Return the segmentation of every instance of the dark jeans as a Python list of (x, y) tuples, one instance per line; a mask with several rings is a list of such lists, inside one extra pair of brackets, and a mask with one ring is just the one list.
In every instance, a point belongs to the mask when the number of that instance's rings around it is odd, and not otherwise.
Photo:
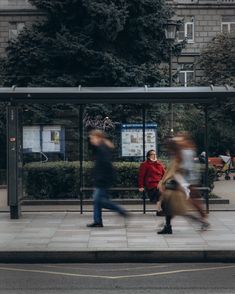
[(158, 188), (153, 188), (149, 190), (147, 190), (147, 193), (151, 203), (157, 203), (159, 200), (160, 196), (160, 192)]
[(93, 195), (94, 207), (93, 217), (94, 219), (94, 223), (102, 223), (102, 208), (103, 208), (118, 212), (121, 215), (125, 215), (125, 213), (126, 213), (124, 209), (118, 205), (112, 202), (108, 197), (108, 195), (106, 189), (102, 188), (95, 188)]
[[(172, 215), (166, 214), (165, 217), (166, 226), (171, 226), (171, 221), (173, 217)], [(164, 212), (166, 212), (166, 205), (164, 201), (163, 201), (161, 205)]]

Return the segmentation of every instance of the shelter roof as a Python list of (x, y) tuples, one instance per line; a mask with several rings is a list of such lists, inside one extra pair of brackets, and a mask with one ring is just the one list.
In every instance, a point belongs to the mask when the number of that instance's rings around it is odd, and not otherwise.
[(0, 101), (5, 102), (33, 104), (31, 103), (73, 103), (78, 104), (101, 103), (111, 103), (126, 104), (131, 103), (135, 104), (150, 103), (164, 103), (168, 102), (177, 103), (211, 103), (217, 99), (218, 100), (222, 101), (226, 98), (231, 97), (235, 97), (235, 88), (227, 86), (191, 87), (110, 87), (81, 87), (83, 86), (75, 87), (49, 87), (31, 88), (29, 87), (25, 88), (12, 86), (12, 88), (0, 88)]

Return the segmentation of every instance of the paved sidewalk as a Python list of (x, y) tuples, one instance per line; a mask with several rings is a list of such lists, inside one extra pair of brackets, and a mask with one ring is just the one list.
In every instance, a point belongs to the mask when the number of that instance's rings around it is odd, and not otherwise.
[(229, 199), (230, 203), (234, 205), (235, 203), (235, 180), (231, 179), (232, 180), (222, 180), (214, 182), (215, 188), (214, 186), (213, 193), (216, 195), (220, 197), (225, 199)]
[(9, 220), (9, 214), (5, 213), (0, 213), (0, 262), (13, 261), (33, 261), (37, 262), (48, 261), (96, 261), (100, 260), (105, 261), (166, 261), (170, 259), (183, 261), (194, 260), (202, 261), (203, 260), (235, 260), (235, 212), (226, 211), (228, 212), (214, 212), (210, 213), (211, 228), (207, 231), (199, 231), (199, 225), (191, 222), (181, 217), (176, 217), (173, 222), (173, 235), (156, 235), (157, 229), (164, 220), (164, 218), (155, 216), (154, 213), (148, 213), (144, 215), (140, 213), (133, 213), (129, 219), (124, 219), (113, 213), (107, 212), (104, 213), (104, 228), (87, 228), (86, 224), (92, 221), (92, 213), (81, 214), (74, 212), (33, 213), (25, 212), (20, 220)]

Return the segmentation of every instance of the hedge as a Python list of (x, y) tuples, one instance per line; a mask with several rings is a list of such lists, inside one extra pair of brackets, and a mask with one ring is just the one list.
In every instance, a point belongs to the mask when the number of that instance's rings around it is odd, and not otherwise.
[[(78, 198), (80, 184), (79, 169), (79, 162), (61, 162), (39, 163), (34, 163), (26, 164), (24, 168), (24, 186), (26, 197), (32, 199), (69, 199)], [(118, 162), (114, 164), (116, 175), (115, 187), (137, 187), (137, 178), (139, 166), (139, 163), (131, 162)], [(93, 187), (92, 180), (92, 162), (84, 162), (83, 167), (83, 187)], [(92, 193), (85, 193), (90, 195)]]
[[(60, 162), (38, 163), (32, 163), (24, 165), (24, 184), (25, 196), (30, 199), (74, 199), (79, 197), (80, 178), (79, 177), (79, 162), (68, 162), (58, 161)], [(138, 172), (140, 164), (139, 162), (115, 162), (114, 165), (116, 173), (116, 180), (114, 184), (115, 187), (137, 187)], [(92, 162), (83, 162), (83, 187), (93, 187), (92, 180)], [(112, 197), (117, 198), (136, 198), (141, 197), (140, 193), (134, 192), (112, 192)], [(210, 186), (213, 187), (214, 175), (214, 168), (209, 168), (209, 176)], [(91, 197), (91, 192), (84, 193), (85, 198)]]

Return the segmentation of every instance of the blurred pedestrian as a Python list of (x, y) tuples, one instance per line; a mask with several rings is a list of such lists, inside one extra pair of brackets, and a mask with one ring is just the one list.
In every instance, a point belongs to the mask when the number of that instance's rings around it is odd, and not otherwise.
[(181, 176), (183, 180), (181, 168), (180, 170), (181, 159), (179, 147), (174, 140), (170, 140), (167, 145), (168, 150), (171, 158), (170, 164), (158, 186), (161, 193), (161, 198), (162, 204), (165, 214), (165, 224), (163, 228), (157, 234), (172, 234), (172, 229), (171, 222), (172, 218), (176, 215), (184, 215), (186, 212), (186, 199), (187, 199), (186, 195), (185, 190), (181, 184), (176, 180), (175, 176), (178, 175), (178, 179)]
[[(168, 142), (168, 148), (171, 155), (171, 162), (170, 166), (159, 185), (162, 195), (163, 202), (166, 215), (166, 223), (164, 227), (158, 234), (172, 234), (171, 218), (176, 215), (183, 215), (199, 222), (200, 222), (202, 229), (207, 229), (209, 225), (206, 214), (201, 204), (198, 200), (199, 194), (196, 188), (199, 178), (199, 174), (194, 162), (195, 152), (195, 146), (187, 133), (180, 133)], [(187, 212), (187, 206), (189, 205), (193, 206), (199, 214), (199, 217)]]
[(207, 219), (207, 214), (203, 205), (200, 200), (201, 196), (197, 189), (198, 184), (199, 186), (200, 174), (194, 159), (196, 156), (196, 147), (192, 140), (190, 136), (187, 132), (179, 132), (175, 138), (179, 146), (181, 155), (181, 166), (186, 187), (187, 185), (187, 193), (188, 199), (191, 205), (196, 211), (199, 215), (202, 225), (202, 229), (207, 229), (210, 225)]
[(140, 166), (138, 180), (138, 184), (139, 192), (144, 192), (145, 189), (149, 198), (151, 203), (156, 203), (157, 207), (157, 213), (158, 217), (163, 215), (163, 211), (161, 209), (161, 204), (159, 200), (160, 198), (160, 192), (158, 188), (158, 184), (163, 177), (164, 173), (165, 173), (165, 169), (162, 163), (157, 159), (157, 155), (155, 150), (149, 150), (147, 153), (147, 160), (143, 162)]
[(128, 215), (126, 210), (111, 201), (108, 196), (107, 189), (111, 187), (113, 182), (114, 176), (114, 172), (111, 160), (111, 152), (114, 147), (113, 143), (109, 140), (108, 140), (103, 132), (99, 130), (94, 130), (89, 133), (90, 142), (95, 148), (95, 162), (93, 172), (94, 182), (95, 188), (93, 194), (93, 223), (87, 225), (87, 227), (103, 227), (102, 212), (102, 208), (108, 209), (117, 212), (124, 217)]

